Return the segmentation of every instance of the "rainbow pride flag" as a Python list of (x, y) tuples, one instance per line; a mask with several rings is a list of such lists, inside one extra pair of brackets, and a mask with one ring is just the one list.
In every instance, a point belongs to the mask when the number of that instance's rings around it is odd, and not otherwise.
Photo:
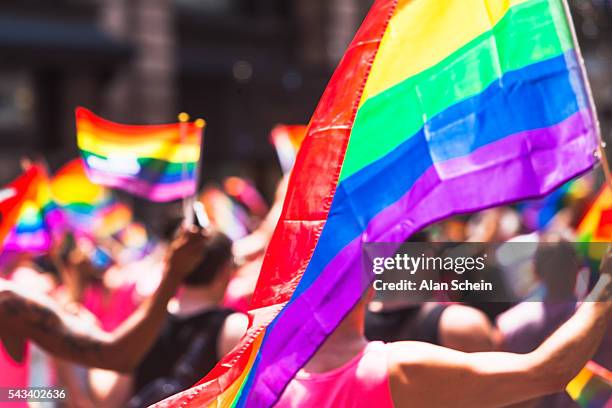
[(244, 209), (232, 201), (223, 191), (216, 187), (210, 186), (204, 190), (200, 196), (200, 200), (204, 206), (206, 211), (210, 218), (211, 223), (233, 240), (241, 238), (247, 235), (249, 231), (247, 226), (248, 222), (248, 215)]
[(575, 401), (583, 408), (608, 408), (612, 407), (612, 372), (611, 372), (592, 361), (590, 361), (572, 381), (567, 385), (566, 390), (570, 397)]
[(373, 6), (333, 76), (311, 120), (292, 172), (281, 216), (268, 248), (250, 308), (252, 322), (243, 340), (202, 380), (190, 389), (161, 402), (159, 406), (272, 407), (290, 381), (369, 288), (373, 275), (361, 267), (362, 244), (369, 242), (401, 242), (421, 228), (448, 216), (547, 194), (570, 179), (591, 169), (596, 161), (597, 123), (562, 0), (409, 0), (377, 0)]
[(94, 216), (94, 223), (93, 228), (96, 235), (103, 237), (109, 237), (115, 235), (129, 226), (132, 222), (133, 216), (131, 208), (125, 204), (118, 201), (115, 201), (110, 204), (99, 209)]
[(263, 217), (267, 214), (269, 208), (264, 199), (255, 186), (251, 181), (239, 177), (233, 176), (225, 179), (223, 183), (224, 192), (247, 208), (252, 215)]
[(147, 230), (143, 223), (136, 222), (132, 222), (123, 229), (117, 234), (120, 242), (127, 247), (131, 249), (144, 250), (149, 242)]
[(152, 201), (163, 202), (175, 200), (195, 194), (202, 133), (203, 127), (197, 121), (164, 125), (133, 126), (114, 123), (97, 116), (85, 108), (76, 108), (77, 143), (86, 166), (87, 174), (93, 183), (120, 189)]
[(602, 257), (605, 253), (609, 242), (612, 242), (612, 191), (607, 183), (604, 183), (590, 207), (585, 214), (579, 224), (576, 230), (576, 240), (578, 244), (577, 248), (580, 254), (586, 257), (593, 273), (599, 271), (599, 264)]
[(20, 216), (23, 205), (36, 197), (36, 189), (41, 178), (40, 169), (36, 166), (32, 166), (19, 177), (12, 182), (0, 189), (0, 253), (4, 248), (4, 244), (7, 237), (13, 229)]
[(270, 140), (276, 150), (283, 173), (288, 173), (293, 167), (297, 153), (303, 140), (306, 135), (307, 127), (306, 125), (278, 125), (271, 131)]
[(529, 230), (536, 231), (546, 229), (550, 223), (561, 209), (568, 205), (573, 200), (577, 200), (584, 199), (589, 196), (591, 190), (590, 181), (585, 177), (581, 177), (565, 184), (541, 199), (533, 200), (529, 200), (522, 203), (518, 207), (524, 223)]
[(601, 188), (600, 191), (589, 209), (577, 227), (576, 234), (580, 242), (612, 242), (612, 191), (606, 182)]
[(51, 191), (54, 201), (63, 211), (65, 215), (66, 221), (71, 227), (84, 232), (92, 232), (98, 212), (112, 202), (113, 198), (109, 190), (104, 187), (92, 183), (88, 178), (85, 172), (84, 164), (82, 159), (78, 158), (69, 162), (59, 169), (51, 180)]
[(34, 183), (32, 187), (34, 190), (33, 197), (23, 204), (16, 224), (6, 240), (5, 245), (5, 251), (45, 252), (49, 250), (55, 235), (58, 233), (63, 223), (63, 213), (53, 200), (51, 190), (49, 178), (46, 170), (44, 166), (40, 164), (33, 164), (37, 169), (39, 175)]

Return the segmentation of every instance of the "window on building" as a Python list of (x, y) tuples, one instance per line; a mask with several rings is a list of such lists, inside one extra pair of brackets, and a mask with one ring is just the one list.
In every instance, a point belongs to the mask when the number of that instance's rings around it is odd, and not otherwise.
[(185, 8), (199, 11), (200, 12), (212, 15), (229, 15), (237, 13), (240, 11), (240, 0), (177, 0), (178, 5)]
[(34, 94), (31, 76), (26, 73), (14, 72), (0, 72), (0, 132), (22, 132), (31, 129), (33, 124), (34, 110)]

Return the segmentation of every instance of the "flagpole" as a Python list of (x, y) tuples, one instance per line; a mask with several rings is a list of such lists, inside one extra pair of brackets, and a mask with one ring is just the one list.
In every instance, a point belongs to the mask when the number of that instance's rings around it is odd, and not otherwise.
[[(193, 196), (188, 196), (183, 198), (182, 205), (183, 206), (184, 224), (186, 226), (192, 226), (194, 220), (192, 206)], [(187, 138), (188, 124), (190, 117), (187, 113), (181, 112), (178, 116), (179, 123), (179, 127), (181, 143), (185, 144)], [(187, 163), (183, 160), (182, 167), (182, 180), (184, 181), (188, 179), (188, 174)], [(197, 184), (196, 186), (196, 193), (197, 191)]]
[[(195, 182), (196, 190), (193, 197), (191, 198), (190, 205), (191, 225), (193, 225), (195, 209), (194, 208), (195, 203), (198, 201), (198, 195), (200, 179), (200, 175), (202, 159), (204, 142), (204, 136), (206, 124), (206, 120), (199, 118), (194, 121), (195, 126), (199, 129), (200, 135), (200, 139), (199, 156), (194, 169), (195, 173)], [(208, 227), (208, 225), (199, 225), (202, 227)]]
[[(199, 118), (195, 120), (194, 125), (200, 130), (200, 138), (199, 155), (198, 160), (195, 164), (194, 173), (194, 180), (195, 188), (194, 195), (183, 198), (184, 225), (189, 226), (194, 225), (194, 210), (193, 206), (197, 199), (200, 176), (200, 170), (202, 154), (202, 149), (204, 138), (204, 131), (206, 124), (204, 119)], [(188, 114), (183, 112), (178, 115), (181, 141), (185, 143), (187, 139), (188, 125), (190, 117)], [(182, 179), (187, 180), (189, 176), (188, 173), (187, 162), (182, 162)]]
[(606, 182), (612, 190), (612, 177), (606, 152), (606, 147), (607, 145), (603, 138), (592, 91), (589, 81), (584, 60), (578, 41), (576, 30), (571, 16), (571, 12), (567, 0), (561, 0), (563, 4), (565, 17), (571, 33), (578, 63), (588, 99), (588, 102), (596, 132), (598, 148), (593, 154), (599, 158), (602, 166)]

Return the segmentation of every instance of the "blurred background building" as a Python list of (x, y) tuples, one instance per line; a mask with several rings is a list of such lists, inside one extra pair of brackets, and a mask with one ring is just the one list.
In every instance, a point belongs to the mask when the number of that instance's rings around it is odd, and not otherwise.
[(217, 173), (248, 171), (263, 177), (277, 169), (273, 151), (268, 142), (268, 132), (277, 123), (306, 123), (334, 67), (368, 8), (368, 1), (357, 0), (314, 1), (310, 0), (59, 0), (51, 2), (42, 0), (4, 0), (0, 5), (0, 149), (1, 181), (7, 180), (17, 172), (19, 156), (44, 153), (53, 168), (76, 154), (73, 112), (76, 105), (83, 105), (112, 120), (130, 123), (156, 123), (176, 120), (177, 112), (184, 111), (207, 120), (204, 173), (214, 178)]
[[(44, 154), (53, 169), (76, 154), (73, 112), (76, 105), (83, 105), (110, 119), (128, 123), (156, 123), (174, 121), (179, 111), (207, 119), (203, 173), (205, 180), (231, 174), (249, 174), (268, 195), (274, 186), (269, 181), (279, 176), (279, 168), (268, 139), (269, 130), (277, 123), (303, 123), (307, 122), (335, 66), (373, 0), (3, 0), (0, 4), (0, 182), (5, 182), (17, 174), (19, 156)], [(612, 47), (611, 37), (612, 5), (606, 0), (570, 0), (605, 130), (612, 111)]]

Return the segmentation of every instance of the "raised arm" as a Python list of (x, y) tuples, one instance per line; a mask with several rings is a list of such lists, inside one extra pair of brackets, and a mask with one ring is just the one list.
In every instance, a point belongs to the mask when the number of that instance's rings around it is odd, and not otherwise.
[(165, 318), (167, 302), (173, 295), (183, 279), (202, 259), (206, 239), (201, 232), (192, 231), (183, 233), (173, 244), (170, 250), (164, 277), (157, 291), (138, 308), (136, 312), (112, 333), (106, 333), (87, 323), (63, 311), (52, 299), (41, 296), (35, 296), (6, 282), (0, 283), (0, 337), (14, 336), (25, 339), (30, 339), (55, 356), (85, 365), (125, 372), (130, 371), (137, 365), (153, 343)]
[(580, 370), (593, 355), (601, 342), (608, 322), (612, 316), (612, 258), (609, 251), (602, 266), (600, 279), (590, 296), (590, 301), (582, 304), (573, 317), (552, 334), (538, 349), (528, 354), (498, 353), (494, 352), (467, 354), (423, 343), (411, 342), (396, 343), (390, 346), (389, 364), (392, 395), (396, 406), (427, 407), (464, 406), (501, 407), (564, 390), (566, 385)]

